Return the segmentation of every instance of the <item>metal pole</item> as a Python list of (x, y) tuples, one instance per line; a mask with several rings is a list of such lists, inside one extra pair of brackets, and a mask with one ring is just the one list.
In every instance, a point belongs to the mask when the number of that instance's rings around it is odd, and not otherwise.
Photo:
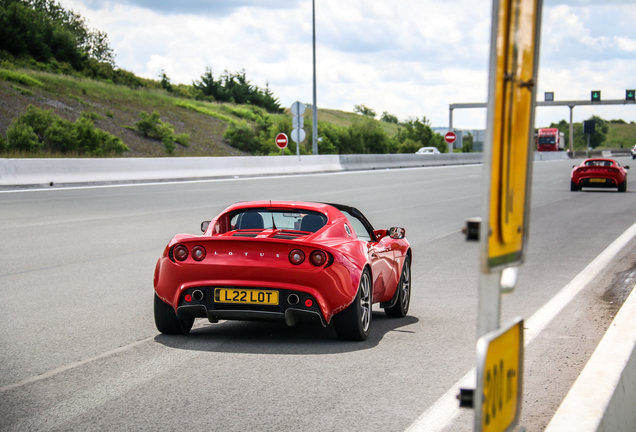
[(317, 118), (316, 83), (316, 50), (315, 27), (315, 0), (312, 0), (312, 16), (313, 38), (313, 102), (312, 111), (313, 115), (312, 128), (312, 151), (314, 155), (318, 155), (318, 147)]
[(574, 156), (573, 143), (573, 133), (574, 135), (573, 128), (573, 113), (574, 105), (569, 106), (570, 110), (570, 114), (569, 133), (569, 147), (571, 154), (572, 152), (572, 157)]
[(494, 271), (491, 273), (481, 273), (479, 281), (478, 314), (477, 339), (499, 328), (501, 311), (501, 289), (500, 285), (501, 275), (501, 271)]

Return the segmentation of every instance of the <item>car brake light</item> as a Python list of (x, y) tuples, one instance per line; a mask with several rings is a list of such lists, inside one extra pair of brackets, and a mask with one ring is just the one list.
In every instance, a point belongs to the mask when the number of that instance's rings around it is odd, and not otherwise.
[(305, 306), (309, 308), (313, 305), (313, 301), (311, 299), (307, 299), (305, 302)]
[(191, 302), (192, 300), (192, 296), (190, 294), (186, 294), (184, 297), (184, 300), (187, 302)]
[(200, 246), (195, 246), (192, 250), (192, 258), (196, 261), (202, 261), (206, 256), (206, 251), (204, 247)]
[(320, 266), (324, 265), (327, 259), (327, 258), (326, 254), (322, 251), (316, 250), (310, 254), (310, 262), (315, 266)]
[(188, 257), (189, 253), (187, 248), (183, 245), (179, 245), (174, 248), (174, 256), (176, 260), (180, 261), (184, 261)]
[(304, 262), (305, 258), (305, 255), (303, 251), (299, 249), (293, 249), (289, 254), (289, 259), (291, 263), (295, 265), (299, 265)]

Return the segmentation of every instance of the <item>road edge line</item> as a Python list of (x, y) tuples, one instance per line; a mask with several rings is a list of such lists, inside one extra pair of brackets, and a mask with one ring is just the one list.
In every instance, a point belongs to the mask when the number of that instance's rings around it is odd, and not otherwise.
[[(531, 316), (524, 324), (524, 346), (528, 346), (547, 326), (578, 294), (636, 235), (636, 223), (634, 223), (605, 249), (547, 303)], [(421, 431), (434, 432), (440, 432), (454, 420), (461, 413), (456, 396), (460, 387), (475, 388), (474, 378), (475, 368), (473, 368), (409, 426), (404, 432), (417, 432)], [(473, 381), (468, 383), (464, 382), (473, 373)]]

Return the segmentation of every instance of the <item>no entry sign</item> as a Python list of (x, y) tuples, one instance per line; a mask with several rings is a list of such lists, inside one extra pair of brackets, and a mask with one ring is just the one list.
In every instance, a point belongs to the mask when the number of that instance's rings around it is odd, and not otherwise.
[(455, 133), (451, 131), (450, 131), (445, 134), (444, 138), (447, 143), (450, 144), (454, 143), (456, 141), (457, 137)]
[(288, 143), (288, 138), (286, 134), (284, 133), (280, 133), (276, 136), (275, 141), (278, 148), (283, 149), (287, 147)]

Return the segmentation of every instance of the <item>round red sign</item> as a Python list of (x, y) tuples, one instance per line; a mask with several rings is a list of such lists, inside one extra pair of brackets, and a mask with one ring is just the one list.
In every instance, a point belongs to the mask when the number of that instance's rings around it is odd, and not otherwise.
[(283, 149), (287, 147), (288, 143), (288, 138), (286, 134), (284, 133), (280, 133), (275, 137), (275, 142), (278, 147), (278, 148)]
[(450, 131), (446, 133), (444, 137), (446, 142), (450, 144), (454, 143), (456, 141), (457, 137), (455, 133), (451, 131)]

